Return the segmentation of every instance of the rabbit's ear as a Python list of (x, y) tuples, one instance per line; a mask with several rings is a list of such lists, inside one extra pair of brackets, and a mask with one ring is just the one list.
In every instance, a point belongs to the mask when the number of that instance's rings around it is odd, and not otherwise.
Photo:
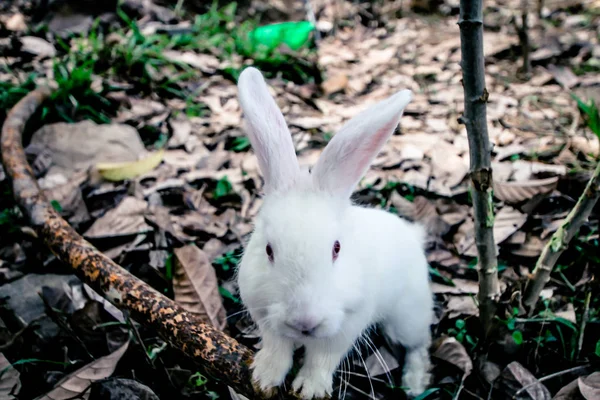
[(343, 197), (349, 197), (357, 184), (385, 143), (393, 133), (397, 126), (405, 108), (412, 99), (412, 92), (408, 90), (402, 90), (394, 95), (370, 107), (347, 122), (328, 144), (319, 159), (312, 172), (315, 187)]
[(258, 159), (259, 166), (265, 180), (265, 191), (270, 192), (284, 189), (290, 187), (298, 176), (299, 166), (291, 136), (283, 116), (274, 99), (269, 92), (267, 85), (262, 75), (256, 68), (248, 67), (241, 73), (238, 81), (239, 99), (240, 105), (246, 120), (246, 131), (253, 149)]

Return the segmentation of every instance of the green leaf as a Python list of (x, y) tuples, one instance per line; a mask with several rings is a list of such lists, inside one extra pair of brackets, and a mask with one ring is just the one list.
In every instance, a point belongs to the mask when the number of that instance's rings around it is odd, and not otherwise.
[(595, 354), (599, 357), (600, 357), (600, 340), (598, 340), (598, 342), (596, 344)]
[(165, 262), (165, 273), (167, 280), (171, 281), (173, 277), (173, 253), (169, 253)]
[(248, 138), (246, 137), (238, 137), (234, 139), (233, 144), (232, 150), (236, 152), (239, 152), (247, 150), (250, 146), (250, 142)]
[(150, 359), (153, 360), (163, 351), (167, 348), (167, 342), (163, 342), (159, 345), (152, 345), (147, 349), (147, 353)]
[(190, 384), (197, 388), (204, 386), (208, 381), (208, 379), (203, 375), (199, 372), (194, 373), (191, 377), (190, 375), (189, 382)]
[(54, 200), (51, 200), (50, 203), (53, 208), (59, 213), (60, 213), (64, 210), (63, 209), (61, 205), (58, 201)]
[(33, 358), (28, 358), (30, 359), (21, 359), (13, 363), (5, 368), (1, 371), (0, 372), (0, 379), (8, 369), (13, 368), (18, 365), (27, 364), (44, 363), (57, 365), (66, 366), (70, 365), (70, 363), (66, 362), (62, 362), (50, 360), (46, 360)]
[(455, 322), (456, 329), (457, 328), (462, 330), (465, 326), (466, 324), (464, 320), (462, 319), (457, 319)]
[(232, 301), (237, 304), (238, 303), (240, 303), (240, 300), (230, 292), (228, 290), (221, 286), (219, 286), (219, 293), (220, 293), (222, 297), (230, 299)]
[(226, 196), (231, 193), (231, 192), (233, 188), (229, 180), (228, 180), (227, 176), (225, 176), (219, 180), (213, 193), (215, 199), (217, 199)]
[(593, 98), (590, 100), (590, 104), (586, 104), (584, 101), (579, 98), (574, 94), (571, 95), (576, 101), (580, 110), (586, 115), (587, 124), (591, 131), (597, 135), (600, 139), (600, 115), (597, 107)]
[(510, 319), (509, 321), (508, 319), (507, 326), (509, 330), (514, 330), (515, 328), (515, 319)]
[(430, 396), (430, 395), (439, 391), (441, 389), (437, 388), (430, 388), (418, 396), (413, 399), (414, 400), (421, 400), (425, 399)]
[(523, 342), (523, 337), (522, 332), (517, 330), (518, 331), (514, 331), (512, 334), (513, 339), (517, 345), (521, 345)]

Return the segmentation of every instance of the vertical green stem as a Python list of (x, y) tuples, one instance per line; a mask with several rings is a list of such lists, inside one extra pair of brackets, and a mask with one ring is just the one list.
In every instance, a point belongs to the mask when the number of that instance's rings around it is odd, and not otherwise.
[(471, 190), (475, 221), (475, 239), (479, 257), (477, 268), (479, 276), (479, 292), (478, 296), (481, 321), (485, 337), (487, 337), (500, 295), (498, 277), (496, 247), (493, 232), (494, 221), (492, 187), (492, 176), (490, 148), (487, 126), (486, 104), (489, 95), (485, 85), (483, 42), (483, 23), (482, 0), (461, 0), (459, 22), (461, 42), (461, 63), (463, 75), (464, 101), (464, 115), (458, 120), (466, 125), (470, 152), (470, 168)]

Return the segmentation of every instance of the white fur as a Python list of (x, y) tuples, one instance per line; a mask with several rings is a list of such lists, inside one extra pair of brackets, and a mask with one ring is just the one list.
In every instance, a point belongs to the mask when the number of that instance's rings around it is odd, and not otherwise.
[[(260, 330), (263, 345), (253, 363), (253, 380), (267, 393), (282, 384), (292, 365), (293, 350), (297, 344), (305, 347), (304, 363), (291, 386), (306, 399), (331, 395), (333, 374), (360, 335), (373, 323), (380, 323), (390, 340), (408, 348), (402, 381), (412, 396), (422, 393), (428, 384), (430, 326), (433, 316), (433, 300), (429, 285), (428, 266), (423, 250), (424, 232), (422, 228), (385, 211), (352, 205), (349, 196), (369, 165), (396, 127), (404, 109), (411, 99), (411, 92), (405, 90), (371, 107), (348, 122), (330, 142), (311, 173), (299, 169), (288, 129), (259, 71), (248, 67), (239, 78), (240, 102), (247, 120), (248, 133), (267, 186), (266, 197), (255, 222), (255, 229), (246, 247), (237, 272), (241, 298)], [(312, 334), (307, 336), (289, 326), (302, 317), (321, 322)], [(332, 248), (336, 239), (342, 244), (338, 258), (333, 261)], [(268, 243), (273, 248), (274, 261), (270, 263), (265, 250)]]

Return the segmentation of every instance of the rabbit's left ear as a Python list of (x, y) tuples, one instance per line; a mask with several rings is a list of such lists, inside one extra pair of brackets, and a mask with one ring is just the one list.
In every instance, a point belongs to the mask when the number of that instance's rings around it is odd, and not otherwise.
[(370, 107), (347, 122), (328, 144), (319, 159), (312, 172), (314, 184), (318, 189), (327, 191), (337, 196), (349, 197), (357, 184), (385, 143), (393, 133), (397, 126), (405, 108), (412, 99), (412, 92), (408, 90), (402, 90), (394, 95)]
[(239, 95), (239, 101), (246, 120), (246, 132), (257, 157), (260, 169), (265, 179), (265, 189), (267, 193), (275, 191), (282, 191), (292, 186), (298, 175), (300, 170), (291, 135), (283, 116), (274, 99), (269, 92), (267, 85), (262, 75), (256, 68), (248, 67), (241, 74), (238, 81)]

